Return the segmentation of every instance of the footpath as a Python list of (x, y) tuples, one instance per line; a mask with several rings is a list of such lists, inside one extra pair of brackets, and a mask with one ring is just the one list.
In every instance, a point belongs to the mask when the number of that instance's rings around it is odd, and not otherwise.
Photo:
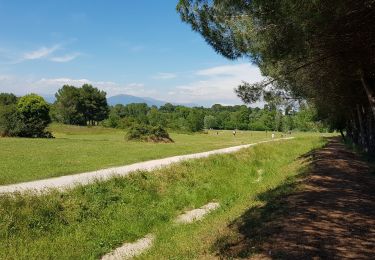
[(286, 190), (286, 187), (280, 187), (271, 194), (262, 194), (266, 204), (262, 209), (251, 209), (242, 216), (242, 224), (239, 220), (233, 225), (240, 238), (235, 242), (220, 250), (224, 257), (260, 259), (375, 259), (375, 175), (367, 163), (343, 145), (338, 138), (331, 138), (325, 148), (310, 153), (305, 159), (309, 160), (310, 167), (306, 175), (297, 185), (300, 188), (288, 195), (280, 195), (280, 191)]

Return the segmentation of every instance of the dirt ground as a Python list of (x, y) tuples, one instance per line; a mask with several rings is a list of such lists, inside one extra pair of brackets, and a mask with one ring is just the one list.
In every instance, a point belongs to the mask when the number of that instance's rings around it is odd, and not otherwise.
[(220, 238), (217, 242), (216, 248), (219, 258), (282, 259), (375, 259), (375, 176), (368, 164), (346, 148), (337, 138), (332, 138), (325, 148), (315, 151), (304, 157), (310, 161), (310, 167), (307, 173), (298, 184), (291, 182), (260, 196), (260, 199), (266, 202), (264, 207), (250, 209), (242, 217), (231, 224), (230, 229), (235, 233), (234, 237)]

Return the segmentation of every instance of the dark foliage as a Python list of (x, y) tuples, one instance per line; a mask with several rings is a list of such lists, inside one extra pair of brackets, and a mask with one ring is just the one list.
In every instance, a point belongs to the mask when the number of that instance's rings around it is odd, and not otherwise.
[(107, 127), (121, 128), (124, 129), (128, 128), (135, 124), (139, 124), (155, 126), (161, 126), (175, 131), (190, 132), (198, 132), (204, 129), (214, 129), (231, 130), (235, 129), (246, 130), (257, 130), (262, 131), (266, 130), (273, 131), (287, 131), (295, 129), (303, 131), (327, 131), (324, 123), (319, 121), (313, 106), (301, 105), (298, 112), (290, 107), (277, 107), (274, 105), (267, 105), (264, 109), (256, 108), (251, 108), (244, 105), (230, 106), (214, 105), (210, 108), (197, 107), (191, 108), (169, 104), (159, 107), (149, 107), (145, 104), (130, 104), (128, 105), (117, 105), (111, 108), (108, 119), (104, 120), (102, 124)]
[(142, 124), (134, 124), (133, 126), (129, 128), (127, 135), (127, 139), (130, 140), (137, 140), (153, 142), (173, 142), (168, 133), (163, 127), (159, 126), (153, 126)]
[[(346, 132), (348, 137), (369, 152), (375, 153), (375, 22), (375, 0), (354, 1), (350, 0), (314, 1), (287, 0), (283, 1), (275, 0), (266, 1), (224, 0), (220, 1), (200, 0), (180, 0), (177, 9), (183, 20), (191, 25), (192, 29), (200, 33), (217, 52), (230, 59), (245, 57), (258, 66), (267, 80), (254, 84), (244, 84), (237, 88), (237, 95), (248, 103), (252, 103), (259, 97), (267, 98), (271, 101), (294, 100), (306, 100), (314, 105), (320, 117), (330, 124), (330, 128)], [(269, 92), (269, 88), (275, 90), (276, 96)]]
[(45, 130), (51, 120), (49, 113), (50, 108), (47, 102), (41, 97), (35, 94), (29, 94), (18, 99), (12, 94), (0, 94), (0, 135), (12, 137), (14, 136), (25, 137), (43, 137), (51, 138), (53, 135)]
[(88, 84), (84, 84), (81, 88), (73, 87), (75, 86), (64, 85), (56, 94), (56, 101), (54, 105), (54, 118), (58, 121), (66, 124), (81, 125), (95, 125), (99, 122), (107, 118), (108, 114), (108, 107), (105, 92), (99, 90)]

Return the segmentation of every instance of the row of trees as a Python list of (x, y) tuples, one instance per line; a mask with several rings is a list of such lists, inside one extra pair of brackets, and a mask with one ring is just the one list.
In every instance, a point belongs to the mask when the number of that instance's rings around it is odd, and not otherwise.
[(168, 103), (158, 108), (155, 106), (149, 107), (145, 104), (141, 104), (117, 105), (111, 108), (108, 118), (102, 122), (103, 126), (118, 128), (128, 128), (135, 124), (159, 126), (180, 131), (195, 132), (205, 129), (231, 129), (269, 131), (288, 131), (293, 129), (297, 129), (303, 131), (326, 131), (325, 125), (321, 122), (317, 121), (317, 116), (316, 111), (313, 107), (309, 107), (305, 105), (301, 106), (299, 111), (288, 111), (288, 114), (275, 107), (267, 105), (263, 109), (257, 108), (251, 108), (244, 105), (228, 106), (223, 106), (218, 104), (214, 105), (210, 108), (198, 107), (191, 108)]
[(81, 88), (65, 85), (56, 94), (56, 102), (51, 105), (38, 95), (32, 94), (19, 98), (12, 94), (0, 94), (0, 134), (4, 136), (47, 137), (52, 135), (44, 130), (52, 120), (61, 123), (77, 125), (95, 125), (100, 124), (107, 127), (130, 129), (135, 126), (150, 130), (165, 128), (186, 132), (197, 132), (206, 129), (226, 129), (284, 131), (295, 129), (306, 131), (326, 131), (324, 124), (317, 120), (316, 109), (302, 104), (298, 112), (288, 109), (283, 111), (273, 104), (266, 105), (263, 109), (257, 108), (251, 108), (244, 105), (224, 106), (217, 104), (210, 108), (198, 107), (191, 108), (167, 103), (159, 108), (155, 106), (150, 107), (143, 103), (123, 105), (107, 106), (106, 93), (95, 88), (90, 85), (85, 84)]
[(18, 98), (14, 94), (0, 93), (0, 136), (40, 137), (53, 137), (46, 129), (51, 120), (67, 124), (82, 125), (96, 125), (101, 121), (107, 118), (109, 109), (106, 98), (106, 93), (97, 89), (90, 85), (84, 84), (81, 88), (65, 85), (56, 93), (56, 102), (50, 106), (42, 97), (35, 94), (31, 94)]
[(183, 20), (191, 25), (193, 30), (198, 31), (216, 51), (231, 59), (246, 57), (260, 68), (267, 80), (254, 84), (244, 84), (237, 88), (237, 93), (245, 102), (250, 103), (267, 96), (270, 89), (278, 90), (280, 95), (285, 100), (296, 100), (305, 99), (316, 107), (319, 116), (329, 122), (332, 127), (340, 131), (353, 141), (369, 152), (375, 153), (375, 22), (375, 0), (354, 1), (350, 0), (324, 0), (306, 1), (294, 0), (246, 1), (180, 0), (177, 9)]
[(159, 108), (155, 106), (150, 107), (143, 103), (136, 103), (125, 105), (118, 104), (112, 107), (107, 106), (106, 93), (97, 89), (90, 85), (86, 84), (80, 88), (64, 85), (56, 94), (56, 101), (52, 106), (52, 117), (54, 121), (61, 122), (66, 124), (83, 125), (96, 125), (99, 121), (104, 126), (116, 128), (129, 128), (136, 124), (156, 126), (160, 126), (171, 129), (188, 132), (197, 132), (205, 129), (230, 129), (253, 130), (264, 130), (285, 131), (295, 129), (306, 131), (311, 130), (323, 130), (323, 126), (317, 122), (315, 110), (302, 104), (298, 113), (288, 108), (284, 112), (274, 104), (266, 105), (264, 109), (256, 108), (249, 108), (245, 105), (239, 106), (224, 106), (217, 104), (210, 108), (198, 107), (193, 108), (167, 103)]

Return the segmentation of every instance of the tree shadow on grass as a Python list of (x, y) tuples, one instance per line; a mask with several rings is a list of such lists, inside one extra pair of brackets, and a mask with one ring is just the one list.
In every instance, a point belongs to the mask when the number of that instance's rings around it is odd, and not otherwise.
[(374, 259), (375, 251), (375, 178), (369, 174), (370, 168), (357, 156), (348, 150), (339, 142), (337, 138), (329, 139), (328, 145), (322, 149), (316, 150), (301, 157), (310, 163), (308, 169), (300, 172), (298, 178), (289, 178), (282, 185), (261, 194), (256, 198), (265, 205), (251, 208), (229, 225), (228, 235), (218, 238), (212, 248), (218, 257), (226, 259), (237, 258), (276, 259)]

